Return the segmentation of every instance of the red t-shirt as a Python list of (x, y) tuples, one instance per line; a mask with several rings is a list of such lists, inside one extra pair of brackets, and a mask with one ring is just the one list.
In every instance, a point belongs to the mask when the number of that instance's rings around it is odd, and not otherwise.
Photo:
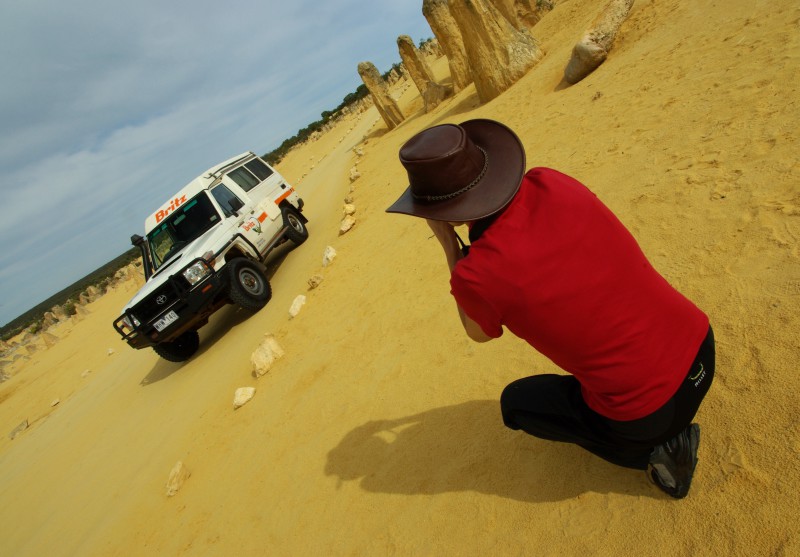
[(457, 262), (451, 277), (452, 293), (460, 307), (491, 337), (501, 337), (503, 325), (573, 376), (581, 383), (583, 397), (590, 408), (611, 419), (625, 421), (644, 417), (661, 407), (678, 389), (708, 331), (708, 316), (666, 282), (647, 260), (634, 238), (608, 208), (581, 183), (550, 168), (534, 168), (525, 175), (520, 190), (509, 206), (472, 245), (468, 256)]

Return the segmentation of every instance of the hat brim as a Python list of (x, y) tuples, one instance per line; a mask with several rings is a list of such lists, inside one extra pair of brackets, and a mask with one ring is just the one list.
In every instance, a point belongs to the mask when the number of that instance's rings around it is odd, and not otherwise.
[(412, 196), (410, 186), (386, 211), (392, 213), (406, 214), (433, 220), (456, 222), (474, 221), (491, 215), (503, 209), (513, 198), (520, 186), (525, 170), (525, 153), (521, 141), (511, 129), (496, 121), (484, 119), (474, 119), (459, 124), (474, 143), (485, 150), (488, 158), (488, 167), (482, 179), (471, 189), (451, 199), (434, 203), (417, 200)]

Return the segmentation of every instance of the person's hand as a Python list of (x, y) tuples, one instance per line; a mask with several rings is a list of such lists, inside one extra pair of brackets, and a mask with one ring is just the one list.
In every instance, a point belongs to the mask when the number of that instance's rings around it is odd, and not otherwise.
[(457, 240), (455, 231), (453, 226), (448, 222), (426, 219), (426, 221), (444, 250), (451, 272), (455, 265), (463, 256), (461, 249)]
[(441, 244), (445, 246), (455, 240), (455, 232), (453, 227), (449, 222), (427, 219), (425, 220)]

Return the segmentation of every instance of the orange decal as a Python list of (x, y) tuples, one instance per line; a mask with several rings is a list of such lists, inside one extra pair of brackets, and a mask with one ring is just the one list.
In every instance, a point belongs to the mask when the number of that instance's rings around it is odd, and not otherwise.
[(258, 217), (258, 221), (263, 223), (266, 218), (267, 218), (267, 214), (265, 213), (263, 213)]
[(181, 205), (186, 202), (186, 197), (185, 195), (179, 198), (176, 198), (170, 201), (168, 206), (163, 209), (159, 210), (155, 215), (156, 223), (160, 222)]
[(294, 192), (293, 188), (291, 188), (288, 190), (275, 200), (275, 203), (278, 204), (285, 199)]

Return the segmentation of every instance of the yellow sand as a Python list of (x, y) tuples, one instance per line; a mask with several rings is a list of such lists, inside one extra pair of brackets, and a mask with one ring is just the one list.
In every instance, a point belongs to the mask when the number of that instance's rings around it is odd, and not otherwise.
[[(14, 377), (0, 386), (0, 555), (97, 555), (796, 555), (800, 474), (798, 340), (800, 305), (800, 176), (798, 134), (800, 123), (800, 10), (795, 0), (637, 1), (608, 61), (571, 89), (556, 90), (571, 49), (604, 1), (564, 1), (534, 29), (547, 53), (543, 61), (504, 95), (481, 107), (472, 86), (427, 115), (413, 85), (399, 99), (407, 122), (388, 133), (373, 107), (291, 154), (280, 166), (307, 201), (311, 238), (272, 264), (274, 297), (267, 307), (250, 318), (230, 306), (201, 331), (202, 350), (184, 366), (160, 361), (151, 350), (133, 351), (117, 338), (110, 323), (136, 288), (131, 281), (89, 306), (90, 316), (52, 330), (60, 341), (11, 366)], [(429, 124), (492, 117), (513, 126), (526, 146), (529, 166), (553, 166), (587, 183), (628, 225), (657, 269), (710, 315), (718, 340), (718, 376), (697, 418), (703, 427), (699, 466), (689, 498), (677, 503), (663, 495), (638, 472), (612, 466), (576, 447), (542, 441), (503, 428), (496, 400), (505, 384), (527, 374), (554, 371), (554, 366), (509, 334), (484, 346), (471, 343), (462, 332), (448, 291), (446, 266), (439, 247), (422, 221), (382, 212), (406, 185), (395, 153), (406, 139)], [(336, 235), (355, 147), (366, 135), (354, 195), (358, 224), (346, 236)], [(287, 353), (264, 378), (252, 378), (249, 357), (266, 332), (274, 333)], [(164, 496), (169, 470), (180, 459), (192, 474), (174, 498)], [(256, 397), (239, 411), (232, 407), (235, 388), (255, 385)], [(299, 293), (309, 298), (301, 313), (290, 321), (287, 308)], [(320, 258), (329, 244), (339, 252), (332, 266), (322, 269)], [(305, 281), (316, 272), (325, 275), (322, 285), (309, 293)], [(5, 435), (27, 418), (31, 426), (12, 441)], [(433, 65), (446, 82), (447, 65), (442, 58)]]

